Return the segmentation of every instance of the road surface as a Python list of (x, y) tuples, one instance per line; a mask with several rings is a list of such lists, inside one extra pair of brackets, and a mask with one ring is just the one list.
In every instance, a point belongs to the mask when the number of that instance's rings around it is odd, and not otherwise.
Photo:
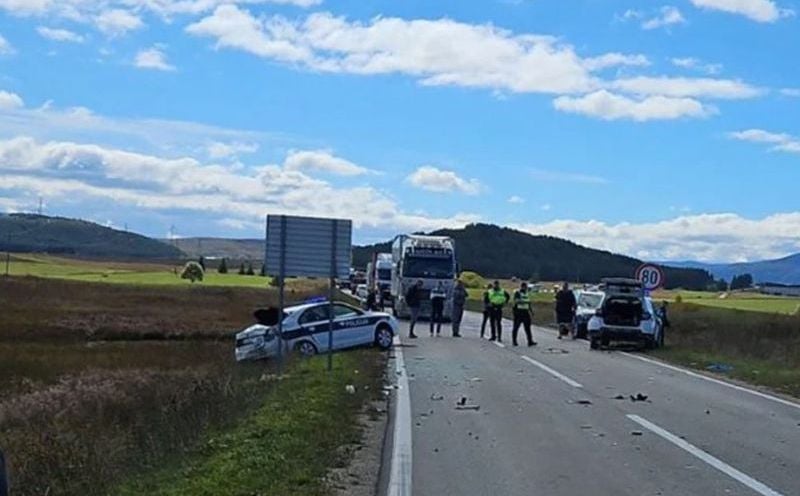
[[(407, 322), (402, 322), (402, 346), (396, 349), (401, 389), (397, 391), (390, 461), (393, 469), (388, 491), (391, 495), (439, 496), (494, 495), (616, 495), (800, 495), (800, 405), (783, 399), (734, 388), (633, 354), (589, 350), (586, 341), (559, 341), (551, 330), (535, 329), (539, 347), (511, 347), (510, 325), (505, 325), (504, 348), (478, 337), (479, 315), (467, 313), (461, 339), (450, 338), (448, 325), (442, 338), (431, 338), (423, 322), (418, 340), (407, 340)], [(630, 395), (646, 394), (648, 401), (631, 401)], [(456, 409), (459, 402), (479, 409)]]

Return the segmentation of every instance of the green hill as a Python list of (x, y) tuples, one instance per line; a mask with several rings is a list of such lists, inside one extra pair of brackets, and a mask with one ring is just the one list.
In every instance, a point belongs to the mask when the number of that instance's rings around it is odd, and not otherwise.
[(0, 251), (39, 253), (120, 259), (172, 259), (185, 257), (183, 253), (175, 247), (141, 235), (109, 228), (89, 221), (29, 214), (2, 214), (0, 218)]
[[(475, 271), (487, 277), (507, 278), (516, 277), (547, 281), (557, 281), (566, 280), (593, 283), (598, 282), (602, 277), (615, 276), (632, 277), (635, 270), (642, 262), (634, 258), (581, 246), (569, 241), (548, 236), (537, 236), (507, 228), (483, 224), (473, 224), (461, 229), (446, 229), (435, 231), (429, 234), (449, 236), (455, 239), (457, 256), (463, 270)], [(714, 281), (709, 273), (703, 270), (665, 267), (667, 287), (681, 287), (687, 289), (705, 289)], [(390, 242), (354, 248), (354, 266), (365, 267), (373, 252), (391, 252)]]

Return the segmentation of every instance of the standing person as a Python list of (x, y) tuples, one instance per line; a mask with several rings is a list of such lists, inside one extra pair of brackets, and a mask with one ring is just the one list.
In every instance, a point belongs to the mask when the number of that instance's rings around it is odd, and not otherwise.
[(460, 326), (463, 316), (464, 309), (467, 297), (467, 292), (462, 280), (458, 279), (453, 290), (452, 305), (452, 313), (451, 317), (452, 321), (452, 329), (453, 337), (461, 337), (460, 332)]
[(561, 290), (557, 293), (555, 298), (556, 302), (556, 317), (558, 328), (558, 339), (561, 339), (564, 334), (564, 330), (571, 330), (574, 320), (577, 306), (576, 299), (567, 282), (565, 282)]
[(365, 302), (365, 306), (368, 311), (373, 311), (377, 310), (377, 301), (376, 303), (377, 295), (375, 290), (373, 286), (368, 292)]
[(503, 307), (508, 303), (510, 296), (505, 290), (500, 287), (499, 281), (494, 281), (492, 288), (489, 292), (490, 313), (491, 331), (491, 336), (490, 340), (500, 342), (502, 342), (502, 329)]
[(489, 298), (489, 294), (492, 288), (492, 284), (488, 284), (486, 289), (483, 293), (483, 318), (481, 326), (481, 338), (484, 338), (486, 325), (488, 321), (490, 323), (491, 306)]
[(406, 304), (409, 308), (410, 316), (410, 324), (409, 339), (415, 339), (418, 337), (414, 332), (415, 325), (419, 317), (421, 304), (423, 280), (418, 280), (414, 285), (409, 288), (405, 295)]
[(440, 335), (443, 318), (444, 305), (447, 295), (442, 282), (439, 281), (433, 291), (432, 289), (430, 296), (431, 302), (430, 336), (434, 336), (434, 327), (436, 336)]
[(526, 282), (522, 282), (520, 288), (514, 292), (513, 301), (513, 321), (514, 319), (512, 334), (513, 345), (518, 347), (518, 333), (520, 325), (523, 326), (527, 339), (527, 343), (528, 347), (538, 345), (533, 339), (531, 329), (533, 309), (530, 294), (528, 290), (528, 286)]

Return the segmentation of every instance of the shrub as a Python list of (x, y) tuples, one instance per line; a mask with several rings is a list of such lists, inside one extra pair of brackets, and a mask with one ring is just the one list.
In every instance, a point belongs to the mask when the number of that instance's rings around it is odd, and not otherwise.
[(248, 261), (246, 271), (246, 275), (253, 276), (251, 275), (255, 275), (255, 273), (251, 262)]
[(238, 274), (241, 275), (245, 275), (246, 273), (245, 266), (244, 262), (241, 262), (239, 267)]
[(193, 284), (196, 281), (203, 281), (204, 273), (203, 269), (199, 263), (190, 261), (186, 263), (181, 274), (181, 278), (190, 280)]
[(227, 274), (228, 270), (227, 263), (225, 258), (222, 258), (222, 259), (218, 267), (218, 273), (223, 274)]
[(469, 271), (462, 272), (460, 277), (464, 284), (468, 288), (481, 288), (485, 287), (486, 283), (485, 279), (477, 273)]
[(678, 303), (682, 303), (683, 301), (682, 295), (681, 294), (677, 294), (675, 297), (675, 302)]

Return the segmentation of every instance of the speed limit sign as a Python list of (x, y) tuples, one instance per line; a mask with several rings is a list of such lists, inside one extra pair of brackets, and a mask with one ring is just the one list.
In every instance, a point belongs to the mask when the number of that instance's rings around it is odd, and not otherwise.
[(650, 291), (655, 290), (663, 286), (665, 281), (664, 273), (661, 267), (653, 264), (643, 264), (638, 267), (635, 274), (635, 278), (642, 283), (644, 289)]

